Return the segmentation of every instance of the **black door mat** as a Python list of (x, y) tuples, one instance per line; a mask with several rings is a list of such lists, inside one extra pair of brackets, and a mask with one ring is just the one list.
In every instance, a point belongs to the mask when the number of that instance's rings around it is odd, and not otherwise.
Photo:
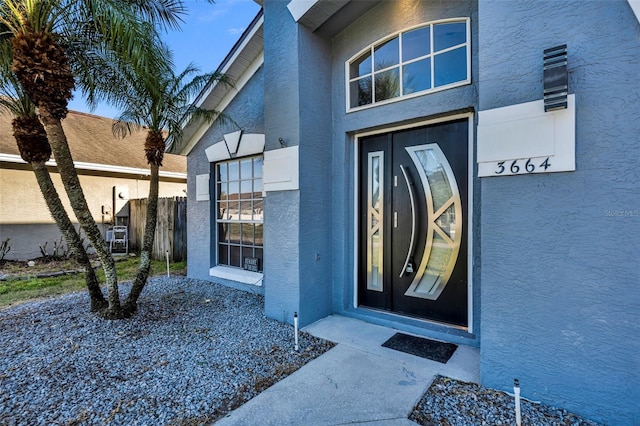
[(396, 333), (381, 346), (399, 351), (436, 361), (442, 363), (447, 363), (457, 348), (457, 345), (404, 334), (400, 333)]

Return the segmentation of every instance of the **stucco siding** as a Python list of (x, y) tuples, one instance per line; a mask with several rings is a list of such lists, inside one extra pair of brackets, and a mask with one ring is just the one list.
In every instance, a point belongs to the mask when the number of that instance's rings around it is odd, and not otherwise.
[[(219, 119), (211, 125), (205, 134), (188, 155), (187, 160), (188, 175), (187, 190), (188, 195), (187, 214), (188, 219), (187, 224), (188, 241), (187, 246), (188, 264), (187, 268), (189, 277), (207, 280), (214, 280), (209, 275), (210, 268), (216, 264), (214, 243), (216, 238), (212, 226), (215, 220), (215, 210), (211, 207), (215, 197), (213, 166), (208, 160), (204, 151), (209, 147), (223, 140), (223, 135), (235, 132), (240, 129), (245, 133), (264, 133), (263, 70), (259, 69), (235, 97), (223, 112), (227, 120)], [(209, 201), (196, 201), (196, 175), (210, 174), (210, 191)]]
[(640, 342), (636, 337), (640, 318), (640, 274), (637, 263), (640, 258), (640, 160), (640, 112), (640, 26), (626, 1), (522, 2), (482, 1), (479, 7), (480, 37), (480, 110), (542, 99), (542, 50), (567, 43), (570, 92), (576, 95), (576, 172), (482, 179), (482, 323), (481, 368), (483, 385), (507, 390), (518, 377), (525, 397), (564, 407), (587, 417), (610, 424), (635, 424), (639, 422)]

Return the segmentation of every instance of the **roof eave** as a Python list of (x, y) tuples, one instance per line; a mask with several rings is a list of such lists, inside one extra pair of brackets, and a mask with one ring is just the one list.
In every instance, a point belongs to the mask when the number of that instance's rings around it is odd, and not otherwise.
[[(217, 73), (224, 74), (234, 81), (233, 87), (215, 81), (206, 86), (194, 101), (195, 105), (202, 108), (211, 109), (221, 112), (242, 88), (249, 78), (256, 70), (256, 63), (258, 68), (263, 63), (263, 28), (264, 19), (262, 8), (217, 69)], [(178, 144), (173, 144), (168, 148), (168, 152), (187, 156), (210, 126), (210, 123), (199, 121), (190, 121), (183, 126), (183, 133), (182, 142)]]

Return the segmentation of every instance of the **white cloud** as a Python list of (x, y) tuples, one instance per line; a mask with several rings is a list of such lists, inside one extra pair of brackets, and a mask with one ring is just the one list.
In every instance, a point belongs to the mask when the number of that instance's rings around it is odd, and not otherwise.
[(231, 35), (235, 35), (240, 34), (245, 30), (245, 27), (240, 27), (238, 28), (230, 28), (226, 30), (227, 33)]

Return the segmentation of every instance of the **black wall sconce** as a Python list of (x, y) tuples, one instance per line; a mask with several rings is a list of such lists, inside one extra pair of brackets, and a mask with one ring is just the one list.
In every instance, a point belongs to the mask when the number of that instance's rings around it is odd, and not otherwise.
[(567, 55), (567, 45), (565, 44), (544, 50), (544, 69), (543, 85), (544, 106), (545, 112), (567, 108), (568, 84)]

